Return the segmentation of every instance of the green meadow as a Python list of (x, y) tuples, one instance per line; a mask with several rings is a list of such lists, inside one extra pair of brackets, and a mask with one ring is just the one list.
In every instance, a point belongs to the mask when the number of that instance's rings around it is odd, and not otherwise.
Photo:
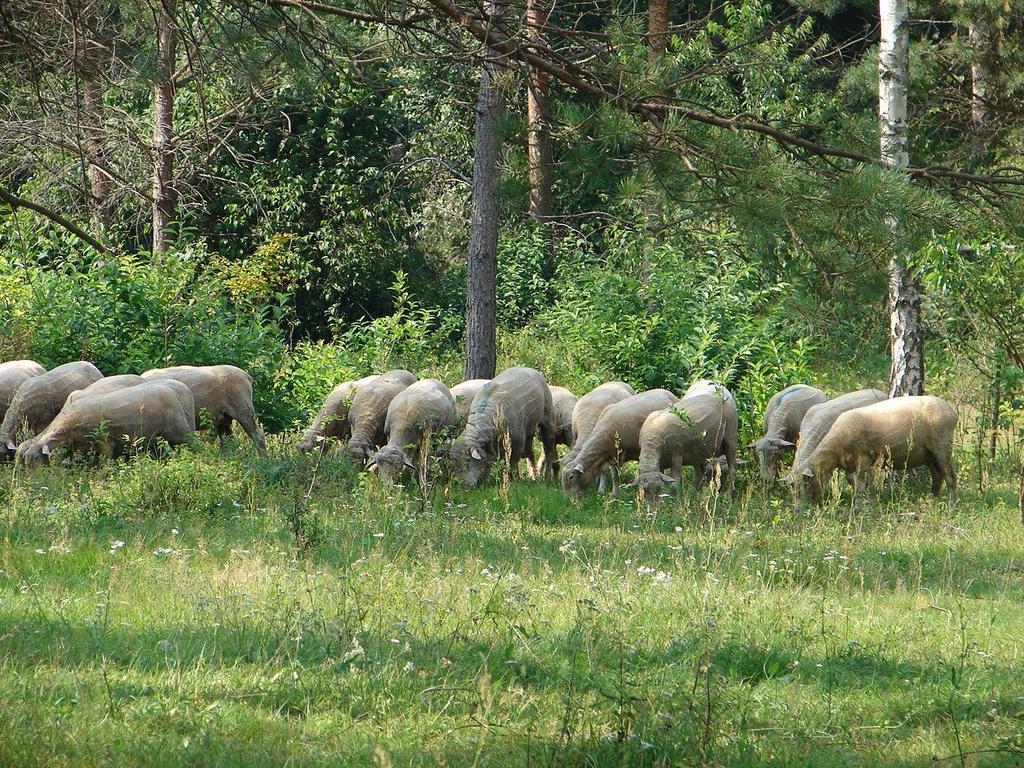
[(926, 495), (927, 478), (913, 478), (873, 499), (852, 499), (845, 488), (823, 507), (797, 507), (777, 488), (764, 486), (748, 464), (732, 502), (708, 493), (666, 499), (654, 516), (627, 495), (618, 500), (589, 495), (578, 506), (567, 502), (554, 482), (500, 481), (480, 490), (384, 488), (333, 453), (297, 458), (285, 439), (273, 438), (270, 458), (262, 461), (247, 447), (222, 451), (212, 446), (90, 468), (3, 469), (0, 491), (0, 766), (690, 766), (999, 766), (1024, 765), (1024, 539), (1010, 468), (961, 465), (961, 491), (955, 505)]

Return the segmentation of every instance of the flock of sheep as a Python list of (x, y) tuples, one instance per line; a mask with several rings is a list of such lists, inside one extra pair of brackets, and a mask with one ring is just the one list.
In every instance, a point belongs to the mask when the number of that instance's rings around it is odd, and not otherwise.
[[(550, 386), (538, 370), (513, 366), (490, 380), (469, 380), (450, 388), (437, 379), (419, 379), (408, 371), (396, 370), (340, 384), (332, 391), (296, 447), (302, 452), (323, 448), (330, 439), (340, 441), (353, 459), (386, 482), (397, 482), (408, 472), (425, 484), (428, 470), (428, 445), (437, 443), (444, 465), (469, 488), (483, 482), (501, 457), (513, 475), (524, 458), (533, 477), (559, 477), (564, 492), (573, 499), (597, 480), (602, 491), (610, 478), (612, 493), (619, 492), (618, 466), (629, 461), (638, 461), (637, 477), (628, 486), (651, 505), (657, 504), (666, 483), (678, 483), (684, 466), (692, 466), (697, 489), (717, 474), (727, 495), (733, 492), (738, 451), (736, 402), (724, 385), (700, 379), (680, 398), (665, 388), (636, 393), (626, 382), (609, 382), (580, 397), (562, 387)], [(117, 456), (128, 447), (162, 440), (173, 446), (189, 441), (206, 417), (222, 438), (236, 420), (265, 456), (265, 442), (253, 409), (251, 378), (241, 369), (227, 365), (155, 369), (142, 374), (105, 377), (89, 362), (72, 362), (47, 371), (32, 361), (0, 363), (0, 456), (15, 456), (28, 465), (46, 461), (56, 451)], [(928, 466), (935, 495), (945, 482), (950, 495), (955, 494), (956, 476), (952, 461), (953, 437), (959, 415), (948, 403), (934, 396), (888, 398), (884, 392), (868, 388), (830, 399), (819, 389), (797, 383), (773, 395), (765, 411), (763, 437), (753, 444), (765, 479), (778, 479), (783, 455), (795, 451), (791, 471), (781, 480), (817, 499), (837, 469), (843, 469), (859, 491), (866, 488), (877, 465), (899, 470)], [(537, 467), (533, 439), (542, 443), (542, 461)], [(569, 449), (560, 458), (558, 444)]]

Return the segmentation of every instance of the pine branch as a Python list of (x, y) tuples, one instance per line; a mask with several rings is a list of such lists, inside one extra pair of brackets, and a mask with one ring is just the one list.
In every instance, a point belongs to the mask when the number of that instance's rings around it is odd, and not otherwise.
[[(840, 158), (867, 165), (881, 165), (879, 159), (863, 153), (812, 141), (766, 123), (750, 121), (745, 115), (730, 118), (649, 99), (629, 99), (601, 81), (596, 75), (574, 64), (566, 63), (556, 64), (538, 53), (534, 49), (501, 32), (486, 14), (461, 8), (449, 0), (425, 0), (444, 16), (456, 23), (485, 46), (543, 71), (583, 94), (610, 101), (615, 106), (656, 124), (672, 113), (690, 121), (725, 129), (758, 134), (770, 138), (786, 149), (798, 148), (822, 158)], [(909, 167), (906, 172), (913, 178), (950, 180), (990, 188), (1006, 185), (1024, 187), (1024, 169), (1013, 169), (1013, 175), (977, 175), (942, 166)]]

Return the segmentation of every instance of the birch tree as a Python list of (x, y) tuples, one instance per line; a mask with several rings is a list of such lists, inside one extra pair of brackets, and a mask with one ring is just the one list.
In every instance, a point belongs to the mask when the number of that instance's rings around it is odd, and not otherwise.
[[(909, 165), (907, 80), (909, 52), (908, 17), (908, 0), (880, 0), (881, 37), (879, 51), (880, 160), (895, 173), (904, 174)], [(893, 215), (888, 221), (892, 234), (888, 271), (888, 295), (891, 361), (889, 396), (920, 395), (924, 389), (924, 358), (920, 284), (908, 268), (906, 256), (899, 245), (899, 224)]]

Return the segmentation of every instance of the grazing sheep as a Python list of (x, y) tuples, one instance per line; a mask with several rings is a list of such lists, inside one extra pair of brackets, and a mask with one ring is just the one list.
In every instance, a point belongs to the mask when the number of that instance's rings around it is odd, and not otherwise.
[(473, 401), (466, 427), (450, 448), (448, 454), (457, 477), (467, 487), (476, 487), (487, 475), (491, 467), (499, 457), (508, 453), (510, 474), (516, 474), (519, 460), (533, 461), (533, 438), (539, 433), (543, 446), (542, 474), (553, 472), (556, 456), (551, 393), (542, 374), (533, 368), (515, 367), (505, 370), (482, 387)]
[(122, 454), (126, 448), (140, 442), (149, 445), (160, 437), (172, 446), (187, 442), (195, 431), (194, 413), (183, 404), (182, 397), (186, 398), (186, 403), (192, 403), (192, 393), (178, 382), (151, 381), (101, 394), (76, 398), (63, 409), (42, 432), (20, 445), (16, 456), (28, 466), (47, 461), (54, 451), (62, 448), (68, 453), (95, 453), (112, 458)]
[[(569, 465), (579, 449), (589, 437), (599, 417), (606, 407), (636, 394), (635, 390), (623, 381), (612, 381), (600, 385), (580, 398), (573, 409), (572, 420), (573, 439), (570, 448), (559, 462), (559, 466)], [(602, 493), (606, 491), (607, 473), (601, 473), (598, 490)]]
[(566, 388), (558, 386), (549, 386), (552, 398), (553, 415), (556, 443), (570, 447), (573, 441), (573, 414), (578, 398), (573, 392)]
[(329, 393), (317, 415), (296, 446), (301, 453), (306, 453), (330, 439), (335, 439), (342, 442), (349, 440), (351, 430), (348, 416), (355, 394), (362, 388), (377, 380), (379, 375), (373, 375), (352, 381), (348, 381), (338, 385)]
[(887, 399), (887, 393), (876, 389), (864, 389), (842, 395), (810, 408), (802, 419), (800, 427), (800, 436), (790, 473), (782, 480), (790, 485), (799, 476), (807, 459), (827, 434), (838, 417), (847, 411), (876, 403)]
[(252, 380), (248, 373), (232, 365), (214, 365), (210, 366), (178, 366), (147, 371), (141, 375), (144, 380), (176, 380), (189, 387), (194, 397), (196, 416), (195, 429), (201, 428), (202, 412), (207, 413), (222, 444), (226, 435), (230, 434), (232, 422), (236, 420), (256, 446), (260, 456), (267, 456), (264, 434), (257, 424), (252, 395)]
[(375, 380), (358, 388), (352, 400), (348, 416), (351, 430), (351, 436), (345, 451), (362, 466), (376, 450), (385, 443), (385, 424), (389, 406), (394, 398), (417, 380), (415, 375), (406, 370), (396, 369), (387, 372)]
[(639, 442), (640, 432), (645, 420), (652, 412), (666, 408), (678, 400), (673, 393), (664, 389), (654, 389), (632, 396), (606, 407), (601, 414), (590, 435), (573, 457), (571, 463), (562, 462), (561, 483), (564, 492), (571, 498), (576, 498), (598, 476), (607, 468), (611, 471), (613, 496), (618, 492), (618, 464), (639, 458), (640, 448)]
[(1, 423), (11, 402), (19, 386), (28, 379), (44, 374), (47, 370), (32, 360), (17, 360), (0, 364), (0, 421)]
[(773, 395), (766, 408), (764, 419), (764, 436), (751, 445), (755, 450), (759, 458), (761, 477), (766, 480), (778, 479), (780, 462), (784, 453), (794, 450), (800, 433), (801, 423), (809, 408), (827, 401), (827, 395), (821, 390), (802, 384), (795, 384)]
[(835, 470), (840, 468), (853, 478), (858, 493), (867, 489), (875, 465), (880, 461), (889, 469), (906, 470), (928, 465), (932, 478), (932, 493), (937, 496), (945, 480), (951, 500), (955, 497), (957, 479), (952, 461), (953, 439), (958, 419), (957, 411), (945, 401), (932, 395), (895, 398), (847, 411), (838, 416), (828, 433), (802, 465), (799, 478), (805, 481), (812, 499), (818, 501), (822, 488), (829, 483)]
[(725, 399), (733, 399), (731, 392), (723, 385), (712, 380), (704, 379), (699, 379), (691, 385), (683, 395), (683, 399), (700, 395), (709, 394), (717, 394)]
[[(640, 452), (637, 478), (625, 487), (638, 487), (638, 492), (652, 507), (657, 505), (663, 483), (679, 481), (683, 465), (694, 467), (694, 487), (699, 488), (702, 484), (707, 463), (724, 454), (728, 476), (725, 490), (729, 496), (733, 494), (737, 445), (737, 413), (733, 401), (716, 392), (683, 399), (668, 408), (652, 412), (645, 421), (639, 435)], [(663, 473), (664, 469), (672, 469), (672, 477)]]
[(472, 379), (460, 383), (450, 388), (450, 392), (454, 401), (459, 422), (459, 430), (464, 429), (468, 419), (473, 400), (481, 389), (491, 379)]
[(130, 374), (124, 374), (105, 377), (84, 388), (71, 393), (65, 402), (64, 408), (81, 398), (108, 393), (132, 387), (145, 382), (141, 376)]
[(28, 378), (21, 383), (11, 401), (0, 427), (0, 455), (13, 455), (17, 448), (17, 439), (21, 430), (26, 429), (33, 434), (38, 434), (53, 420), (63, 407), (67, 398), (73, 391), (85, 388), (104, 376), (91, 362), (77, 361), (58, 366), (50, 371)]
[(456, 426), (457, 418), (454, 402), (448, 389), (443, 383), (435, 379), (424, 379), (411, 385), (397, 394), (388, 407), (384, 430), (388, 442), (369, 459), (367, 471), (376, 471), (383, 481), (390, 483), (400, 478), (405, 469), (410, 470), (419, 480), (421, 487), (425, 487), (426, 479), (420, 467), (420, 460), (423, 455), (425, 442), (430, 435), (436, 435), (442, 431)]

